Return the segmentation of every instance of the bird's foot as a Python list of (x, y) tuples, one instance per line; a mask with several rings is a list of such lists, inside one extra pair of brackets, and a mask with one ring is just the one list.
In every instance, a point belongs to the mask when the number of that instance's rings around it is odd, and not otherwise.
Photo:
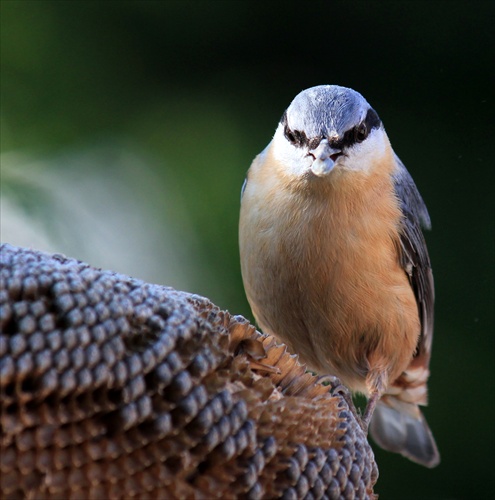
[[(367, 426), (365, 429), (363, 426), (362, 417), (359, 410), (356, 407), (352, 398), (352, 396), (348, 388), (341, 383), (337, 385), (333, 385), (332, 392), (333, 395), (338, 395), (346, 402), (350, 412), (351, 412), (355, 419), (366, 434), (367, 431)], [(336, 380), (340, 382), (337, 378)]]
[(378, 391), (374, 391), (369, 399), (363, 415), (361, 419), (361, 426), (366, 434), (368, 433), (369, 424), (371, 420), (373, 414), (377, 403), (380, 398), (380, 394)]

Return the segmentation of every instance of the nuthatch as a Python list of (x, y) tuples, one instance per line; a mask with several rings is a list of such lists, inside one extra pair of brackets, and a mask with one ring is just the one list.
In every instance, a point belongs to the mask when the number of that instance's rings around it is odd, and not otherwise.
[(360, 94), (349, 88), (326, 85), (310, 88), (297, 95), (281, 118), (272, 141), (254, 160), (248, 172), (242, 195), (239, 234), (242, 275), (247, 296), (256, 320), (263, 330), (280, 338), (314, 371), (338, 376), (351, 391), (363, 394), (369, 399), (361, 423), (380, 446), (428, 467), (435, 467), (441, 460), (432, 434), (418, 406), (426, 404), (433, 325), (434, 287), (430, 262), (421, 227), (430, 228), (430, 220), (426, 207), (409, 173), (394, 152), (377, 113)]

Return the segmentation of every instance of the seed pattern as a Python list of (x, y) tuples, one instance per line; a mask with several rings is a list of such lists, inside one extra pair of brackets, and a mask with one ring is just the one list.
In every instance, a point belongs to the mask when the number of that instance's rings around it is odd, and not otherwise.
[(0, 413), (1, 435), (0, 482), (2, 498), (85, 498), (222, 498), (349, 499), (374, 498), (373, 489), (378, 473), (370, 445), (343, 398), (310, 374), (273, 337), (261, 334), (243, 318), (226, 313), (204, 298), (94, 268), (72, 259), (2, 244), (1, 249), (0, 332)]

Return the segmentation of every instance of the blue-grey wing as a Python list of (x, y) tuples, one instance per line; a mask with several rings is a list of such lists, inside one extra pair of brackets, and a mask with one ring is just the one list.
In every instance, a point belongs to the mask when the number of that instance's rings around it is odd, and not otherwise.
[(430, 218), (425, 204), (412, 178), (402, 162), (396, 156), (397, 167), (394, 177), (396, 195), (400, 201), (403, 217), (401, 223), (401, 247), (399, 251), (401, 264), (407, 274), (416, 298), (421, 324), (421, 332), (415, 357), (423, 357), (427, 367), (430, 355), (433, 332), (434, 310), (434, 285), (431, 264), (421, 227), (427, 229), (431, 227)]
[(420, 224), (424, 229), (431, 229), (431, 224), (429, 215), (425, 204), (411, 176), (402, 162), (396, 155), (397, 171), (394, 176), (396, 193), (404, 208), (404, 203), (407, 209), (411, 214)]
[(247, 176), (244, 180), (243, 184), (241, 188), (241, 193), (240, 195), (241, 201), (247, 184)]

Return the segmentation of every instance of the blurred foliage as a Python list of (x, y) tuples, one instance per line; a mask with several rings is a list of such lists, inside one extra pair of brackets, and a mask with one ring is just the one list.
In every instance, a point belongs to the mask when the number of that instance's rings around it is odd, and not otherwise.
[[(116, 141), (139, 154), (167, 194), (172, 192), (178, 203), (158, 204), (160, 190), (148, 190), (139, 183), (128, 185), (137, 201), (148, 206), (156, 221), (174, 225), (179, 246), (181, 228), (190, 224), (198, 245), (192, 268), (196, 281), (169, 283), (210, 297), (222, 307), (251, 317), (242, 289), (237, 250), (237, 223), (240, 187), (251, 160), (268, 143), (280, 117), (292, 98), (303, 88), (324, 83), (338, 83), (359, 90), (381, 114), (394, 148), (414, 177), (428, 205), (434, 228), (427, 238), (435, 272), (437, 300), (436, 327), (428, 418), (442, 454), (442, 463), (436, 470), (427, 470), (377, 449), (380, 478), (377, 491), (385, 498), (487, 498), (495, 496), (493, 473), (494, 453), (494, 214), (493, 207), (494, 153), (493, 62), (495, 11), (493, 2), (313, 2), (105, 1), (1, 1), (1, 152), (19, 152), (35, 159), (63, 158), (65, 154)], [(89, 168), (81, 173), (98, 181), (98, 168)], [(51, 161), (35, 162), (42, 178)], [(135, 176), (145, 175), (143, 164), (137, 161)]]

